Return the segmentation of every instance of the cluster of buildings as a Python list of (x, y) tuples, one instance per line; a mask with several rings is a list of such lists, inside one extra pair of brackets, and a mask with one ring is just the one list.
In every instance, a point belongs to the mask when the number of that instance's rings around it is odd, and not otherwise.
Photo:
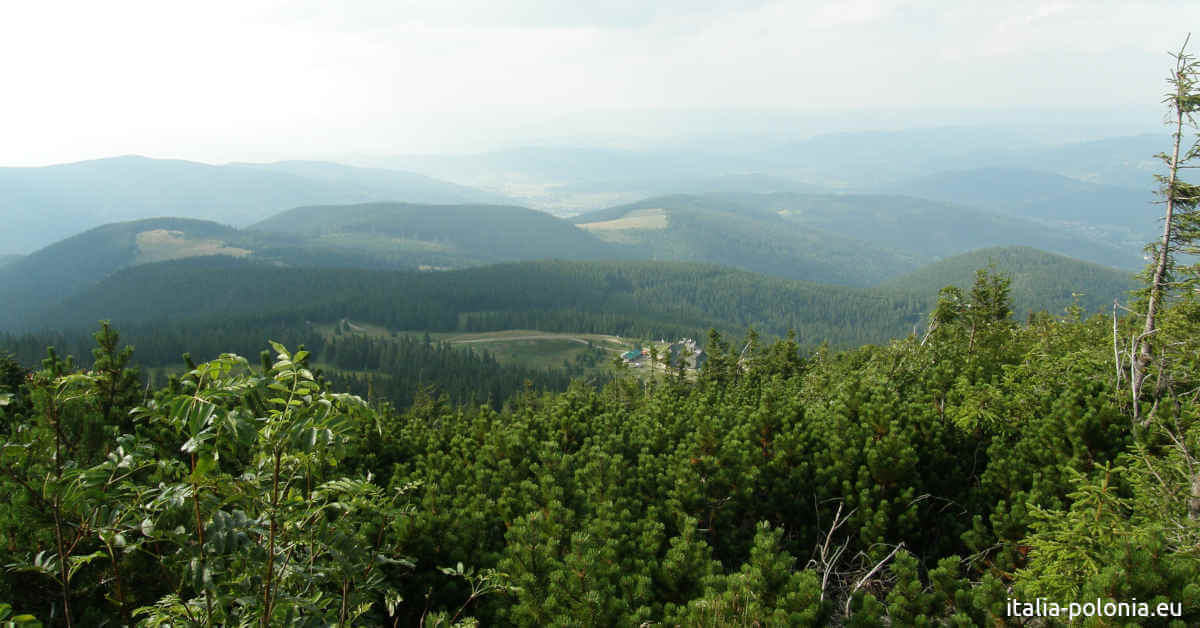
[(650, 356), (648, 349), (644, 348), (635, 348), (621, 354), (621, 357), (626, 364), (634, 368), (640, 368), (645, 360), (649, 360)]
[[(678, 367), (681, 363), (687, 368), (700, 368), (707, 356), (692, 338), (683, 338), (668, 345), (665, 340), (660, 341), (662, 347), (658, 352), (657, 358), (660, 363), (665, 362), (674, 367)], [(651, 359), (650, 350), (644, 347), (632, 349), (621, 354), (623, 362), (633, 368), (640, 368)]]

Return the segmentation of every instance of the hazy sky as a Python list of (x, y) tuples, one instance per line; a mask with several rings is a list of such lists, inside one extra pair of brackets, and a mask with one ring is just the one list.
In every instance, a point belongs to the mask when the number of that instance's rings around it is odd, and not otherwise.
[(716, 132), (721, 123), (762, 133), (804, 119), (781, 133), (812, 133), (820, 127), (889, 128), (938, 120), (938, 112), (1030, 112), (1034, 107), (1087, 108), (1101, 118), (1109, 107), (1155, 112), (1170, 60), (1165, 52), (1177, 48), (1189, 28), (1200, 27), (1200, 2), (957, 0), (939, 2), (861, 1), (618, 0), (607, 2), (528, 0), (361, 0), (49, 1), (0, 3), (0, 54), (5, 59), (0, 97), (0, 165), (32, 165), (130, 153), (214, 161), (477, 150), (528, 143), (610, 143)]

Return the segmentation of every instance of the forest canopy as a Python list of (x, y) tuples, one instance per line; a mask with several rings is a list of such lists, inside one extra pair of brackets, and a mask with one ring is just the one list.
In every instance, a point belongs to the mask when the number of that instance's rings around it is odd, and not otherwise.
[(1012, 320), (1007, 278), (982, 271), (971, 291), (944, 290), (923, 335), (843, 352), (802, 353), (795, 342), (709, 337), (709, 359), (694, 382), (673, 372), (550, 393), (525, 392), (499, 410), (424, 397), (403, 412), (334, 392), (310, 371), (308, 354), (276, 344), (260, 365), (229, 355), (198, 365), (155, 391), (142, 388), (114, 330), (101, 328), (90, 369), (79, 370), (53, 352), (35, 372), (4, 361), (3, 534), (6, 569), (0, 600), (49, 624), (114, 622), (179, 623), (449, 624), (466, 620), (516, 625), (731, 624), (811, 625), (930, 621), (973, 624), (1007, 621), (1006, 600), (1043, 597), (1177, 602), (1185, 624), (1200, 619), (1200, 567), (1195, 520), (1189, 517), (1188, 458), (1196, 445), (1195, 406), (1184, 396), (1162, 406), (1162, 428), (1134, 428), (1112, 368), (1112, 319), (1041, 316), (1021, 325)]

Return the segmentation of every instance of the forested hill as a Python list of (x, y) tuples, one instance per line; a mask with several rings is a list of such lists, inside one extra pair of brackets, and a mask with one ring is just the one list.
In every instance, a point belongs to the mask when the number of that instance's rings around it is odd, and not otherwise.
[(79, 291), (121, 268), (135, 264), (196, 255), (212, 255), (223, 254), (238, 256), (249, 254), (237, 230), (213, 222), (179, 218), (157, 218), (146, 220), (105, 225), (82, 233), (0, 266), (0, 293), (6, 295), (8, 301), (0, 309), (0, 327), (14, 324), (24, 317)]
[[(1063, 244), (1067, 237), (1032, 225), (1010, 230), (1021, 221), (916, 199), (775, 194), (719, 197), (667, 196), (579, 217), (573, 223), (527, 208), (495, 205), (429, 205), (393, 203), (306, 207), (289, 210), (243, 231), (208, 221), (162, 218), (104, 225), (0, 267), (0, 288), (10, 299), (0, 311), (0, 330), (62, 324), (87, 328), (101, 318), (159, 318), (176, 305), (167, 302), (147, 307), (162, 295), (146, 295), (122, 268), (192, 257), (214, 256), (243, 259), (257, 280), (266, 281), (263, 266), (288, 269), (288, 276), (331, 277), (313, 267), (338, 268), (372, 300), (368, 269), (455, 269), (505, 261), (549, 259), (684, 260), (744, 269), (787, 278), (866, 287), (916, 268), (968, 243), (1039, 238), (1049, 244)], [(792, 326), (805, 335), (842, 344), (874, 342), (910, 331), (921, 309), (907, 303), (926, 303), (944, 285), (958, 282), (988, 261), (979, 257), (960, 260), (957, 274), (941, 266), (881, 291), (860, 291), (740, 274), (739, 285), (764, 285), (768, 296), (695, 282), (688, 273), (673, 275), (678, 266), (662, 266), (664, 288), (630, 294), (631, 303), (595, 302), (589, 317), (602, 313), (686, 330), (711, 326), (735, 331), (753, 323), (781, 334)], [(1061, 257), (1020, 260), (1026, 252), (1012, 252), (1008, 270), (1032, 273), (1028, 291), (1020, 280), (1014, 289), (1019, 308), (1060, 310), (1073, 291), (1097, 297), (1083, 305), (1090, 311), (1126, 290), (1127, 278)], [(194, 318), (207, 311), (182, 304), (244, 290), (247, 294), (221, 307), (251, 314), (326, 303), (330, 297), (303, 285), (269, 303), (256, 296), (265, 290), (203, 281), (205, 291), (190, 291), (175, 315)], [(466, 303), (453, 298), (455, 312), (476, 312), (534, 310), (533, 306)], [(414, 280), (426, 285), (445, 280), (462, 283), (470, 294), (477, 277), (497, 272), (481, 270)], [(532, 266), (513, 266), (515, 276), (490, 280), (517, 295)], [(566, 280), (563, 295), (606, 294), (607, 287)], [(144, 285), (158, 285), (163, 294), (175, 294), (163, 269), (149, 269)], [(602, 272), (622, 273), (631, 268), (641, 278), (653, 264), (615, 265)], [(1078, 250), (1097, 256), (1110, 250), (1083, 242)], [(561, 300), (538, 305), (561, 310), (576, 307)], [(865, 298), (864, 314), (843, 313)], [(683, 302), (670, 292), (691, 285)], [(620, 333), (611, 321), (600, 325), (607, 333)], [(721, 298), (735, 298), (746, 305), (719, 304)], [(187, 269), (222, 263), (211, 258)], [(701, 303), (710, 294), (718, 295), (710, 305)], [(541, 282), (543, 269), (527, 280)], [(343, 288), (331, 285), (330, 294), (341, 294)], [(902, 243), (911, 236), (924, 245)]]
[(1076, 231), (945, 202), (901, 196), (848, 194), (730, 194), (678, 195), (655, 198), (574, 217), (572, 221), (607, 241), (637, 247), (659, 258), (717, 263), (784, 277), (858, 286), (875, 285), (942, 258), (986, 247), (1024, 245), (1098, 263), (1133, 269), (1141, 264), (1140, 248), (1091, 239)]
[[(59, 242), (0, 267), (0, 289), (9, 299), (8, 307), (0, 308), (1, 330), (127, 266), (201, 255), (226, 255), (290, 267), (448, 270), (508, 261), (555, 259), (596, 260), (660, 260), (716, 264), (785, 278), (867, 288), (943, 258), (980, 247), (1022, 244), (1129, 269), (1141, 260), (1134, 247), (1120, 248), (1025, 220), (932, 201), (904, 197), (778, 193), (659, 197), (565, 220), (534, 210), (510, 205), (386, 203), (308, 206), (287, 210), (244, 230), (211, 222), (179, 218), (157, 218), (104, 225)], [(300, 164), (297, 171), (325, 167)]]
[(252, 226), (251, 232), (287, 235), (303, 239), (304, 247), (354, 251), (385, 258), (389, 255), (422, 254), (435, 264), (437, 259), (449, 266), (460, 267), (464, 265), (523, 259), (567, 258), (574, 259), (614, 258), (623, 255), (621, 251), (563, 220), (542, 212), (522, 207), (495, 205), (437, 205), (402, 203), (369, 203), (344, 206), (308, 206), (285, 211)]
[(949, 261), (886, 288), (865, 290), (775, 278), (724, 267), (688, 263), (553, 261), (510, 263), (443, 272), (392, 271), (326, 268), (288, 268), (231, 257), (202, 257), (149, 264), (124, 269), (62, 303), (42, 310), (23, 322), (22, 329), (89, 328), (104, 318), (119, 325), (154, 322), (173, 325), (216, 319), (227, 320), (243, 318), (292, 324), (320, 323), (349, 318), (399, 330), (484, 331), (511, 329), (601, 333), (656, 338), (698, 334), (711, 327), (738, 335), (751, 326), (768, 335), (782, 335), (794, 329), (801, 344), (811, 346), (827, 341), (839, 347), (881, 342), (921, 328), (940, 288), (997, 259), (997, 270), (1011, 270), (1023, 295), (1019, 307), (1061, 313), (1074, 291), (1088, 294), (1082, 305), (1094, 311), (1124, 293), (1129, 284), (1119, 273), (1026, 249), (991, 250)]
[(864, 287), (918, 266), (921, 256), (902, 253), (866, 240), (828, 230), (818, 230), (790, 222), (784, 217), (750, 207), (736, 200), (707, 196), (673, 195), (648, 199), (639, 202), (580, 215), (571, 219), (578, 226), (609, 242), (639, 251), (642, 257), (721, 264), (788, 278)]
[(773, 278), (717, 266), (681, 263), (548, 261), (512, 263), (444, 272), (383, 271), (318, 268), (283, 268), (224, 256), (172, 261), (127, 268), (26, 322), (25, 328), (90, 328), (101, 318), (118, 324), (157, 322), (174, 325), (216, 318), (227, 320), (242, 317), (298, 324), (335, 321), (346, 317), (395, 329), (443, 331), (477, 331), (513, 329), (604, 333), (655, 338), (702, 333), (709, 328), (740, 332), (753, 325), (767, 334), (783, 334), (794, 328), (806, 346), (828, 340), (840, 346), (882, 341), (908, 332), (926, 316), (934, 292), (924, 295), (887, 294)]
[(362, 205), (309, 207), (288, 211), (261, 224), (261, 228), (240, 230), (213, 222), (182, 218), (157, 218), (109, 224), (97, 227), (0, 266), (0, 292), (10, 298), (0, 310), (0, 329), (14, 325), (31, 314), (70, 297), (122, 268), (146, 263), (200, 256), (229, 256), (289, 267), (308, 266), (387, 269), (454, 268), (519, 259), (571, 258), (576, 259), (619, 258), (623, 253), (559, 218), (525, 208), (487, 205), (428, 205), (383, 203)]
[(1045, 310), (1059, 312), (1076, 302), (1087, 312), (1097, 312), (1111, 307), (1114, 299), (1125, 301), (1137, 284), (1132, 273), (1069, 258), (1026, 247), (1003, 247), (977, 250), (933, 263), (914, 272), (881, 285), (880, 289), (908, 293), (919, 293), (937, 287), (952, 285), (964, 290), (972, 284), (979, 269), (989, 268), (1007, 274), (1011, 279), (1011, 294), (1014, 311), (1020, 316), (1032, 311)]

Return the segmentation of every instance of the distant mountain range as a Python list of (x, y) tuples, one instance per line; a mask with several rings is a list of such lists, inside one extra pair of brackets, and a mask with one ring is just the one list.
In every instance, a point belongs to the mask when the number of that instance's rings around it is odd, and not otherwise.
[(1091, 183), (1055, 174), (1025, 169), (1003, 168), (984, 168), (971, 170), (941, 172), (889, 185), (886, 189), (908, 195), (971, 206), (1062, 228), (1093, 240), (1103, 241), (1136, 250), (1153, 238), (1161, 209), (1154, 204), (1155, 196), (1147, 191), (1119, 186)]
[(271, 164), (247, 164), (211, 165), (186, 161), (129, 156), (34, 168), (0, 168), (0, 215), (5, 216), (5, 228), (0, 231), (0, 254), (28, 253), (90, 228), (114, 222), (166, 216), (184, 216), (241, 226), (261, 220), (279, 211), (303, 205), (391, 200), (433, 203), (505, 202), (504, 197), (411, 173), (357, 168), (322, 162), (282, 162)]
[[(428, 172), (505, 183), (498, 188), (515, 196), (599, 201), (638, 194), (640, 201), (614, 203), (566, 218), (511, 204), (506, 196), (405, 171), (300, 161), (214, 165), (130, 156), (38, 168), (0, 168), (0, 214), (7, 218), (0, 242), (0, 288), (9, 303), (0, 307), (0, 326), (24, 320), (44, 306), (73, 296), (125, 268), (185, 258), (218, 256), (283, 267), (449, 270), (518, 260), (650, 260), (716, 264), (788, 279), (863, 288), (877, 286), (937, 262), (966, 267), (982, 261), (946, 259), (977, 249), (1020, 245), (1129, 272), (1142, 266), (1142, 245), (1155, 235), (1157, 208), (1149, 191), (1109, 183), (1133, 171), (1149, 178), (1153, 157), (1136, 158), (1162, 138), (1142, 136), (1075, 145), (1041, 146), (1032, 138), (1006, 139), (991, 130), (949, 128), (823, 136), (799, 142), (780, 141), (724, 153), (677, 149), (643, 152), (602, 149), (522, 149), (474, 156), (400, 159), (391, 165), (432, 166)], [(1099, 294), (1081, 273), (1072, 290)], [(928, 270), (940, 278), (961, 277), (945, 270)], [(1062, 262), (1042, 262), (1037, 274)], [(812, 174), (824, 185), (802, 182)], [(688, 192), (643, 196), (648, 191)], [(1114, 286), (1114, 277), (1096, 280)]]
[(897, 193), (890, 185), (939, 172), (997, 168), (1041, 171), (1091, 183), (1127, 187), (1148, 194), (1156, 187), (1152, 176), (1162, 168), (1154, 156), (1170, 144), (1166, 133), (1047, 145), (1037, 135), (1008, 128), (949, 126), (888, 131), (831, 133), (798, 140), (775, 138), (750, 143), (709, 143), (699, 147), (663, 148), (642, 151), (561, 146), (524, 148), (467, 155), (403, 155), (370, 159), (367, 163), (416, 172), (500, 192), (530, 206), (560, 213), (597, 209), (646, 197), (682, 193), (734, 192), (738, 193), (863, 191)]
[[(188, 258), (235, 259), (276, 268), (311, 268), (447, 270), (515, 260), (634, 260), (683, 261), (723, 265), (787, 279), (864, 288), (898, 277), (944, 257), (980, 247), (1027, 241), (1093, 259), (1115, 258), (1118, 254), (1102, 245), (1076, 241), (1050, 228), (1017, 219), (914, 198), (841, 195), (765, 195), (669, 196), (586, 214), (569, 221), (527, 208), (501, 205), (428, 205), (389, 203), (305, 207), (289, 210), (241, 230), (209, 221), (162, 218), (111, 224), (84, 232), (0, 267), (0, 291), (10, 297), (0, 312), (0, 328), (44, 323), (38, 312), (92, 289), (123, 269)], [(1053, 267), (1081, 263), (1064, 257), (1042, 263), (1037, 272), (1064, 277), (1064, 289), (1110, 294)], [(934, 294), (939, 286), (920, 281), (907, 292)], [(1062, 304), (1046, 295), (1033, 294), (1030, 303)], [(1111, 286), (1121, 273), (1111, 269), (1101, 282)], [(178, 297), (186, 300), (189, 289), (181, 284)], [(955, 262), (964, 268), (980, 260)]]
[(993, 128), (945, 127), (941, 128), (831, 134), (795, 141), (783, 138), (749, 145), (715, 144), (699, 148), (663, 148), (645, 151), (570, 147), (532, 147), (472, 155), (403, 156), (373, 160), (392, 169), (354, 167), (330, 162), (294, 161), (216, 165), (130, 156), (35, 168), (0, 168), (0, 213), (8, 219), (0, 238), (0, 254), (25, 254), (86, 229), (108, 223), (164, 216), (184, 216), (242, 227), (295, 207), (374, 202), (425, 204), (519, 204), (565, 216), (661, 196), (843, 193), (916, 196), (1039, 221), (1086, 240), (1140, 250), (1155, 218), (1152, 175), (1159, 167), (1153, 155), (1167, 145), (1163, 136), (1147, 135), (1047, 146), (1032, 138)]
[(1160, 134), (1146, 134), (1134, 136), (1118, 137), (1071, 143), (1012, 154), (1005, 153), (988, 162), (981, 162), (983, 166), (1031, 169), (1054, 173), (1088, 182), (1119, 186), (1148, 191), (1156, 188), (1154, 175), (1165, 173), (1164, 164), (1154, 156), (1165, 151), (1170, 144), (1169, 134), (1165, 131)]
[(1161, 171), (1161, 163), (1153, 157), (1171, 143), (1167, 133), (1105, 138), (1097, 140), (1046, 145), (1037, 136), (1009, 129), (962, 126), (830, 134), (780, 145), (765, 152), (760, 170), (813, 182), (822, 182), (840, 189), (874, 189), (899, 193), (891, 184), (938, 172), (997, 168), (1040, 171), (1098, 184), (1118, 186), (1147, 191), (1155, 187), (1153, 173)]
[(991, 128), (955, 126), (888, 131), (833, 133), (795, 140), (782, 137), (746, 145), (739, 143), (713, 143), (702, 146), (640, 150), (561, 146), (528, 147), (468, 155), (401, 155), (370, 160), (386, 167), (423, 172), (448, 180), (467, 181), (479, 186), (500, 185), (509, 181), (552, 184), (567, 187), (592, 185), (636, 183), (643, 194), (650, 185), (658, 187), (673, 180), (731, 175), (771, 175), (828, 189), (851, 189), (879, 181), (901, 179), (966, 163), (987, 164), (1000, 150), (1030, 151), (1042, 148), (1035, 138), (1015, 136), (1011, 131)]

